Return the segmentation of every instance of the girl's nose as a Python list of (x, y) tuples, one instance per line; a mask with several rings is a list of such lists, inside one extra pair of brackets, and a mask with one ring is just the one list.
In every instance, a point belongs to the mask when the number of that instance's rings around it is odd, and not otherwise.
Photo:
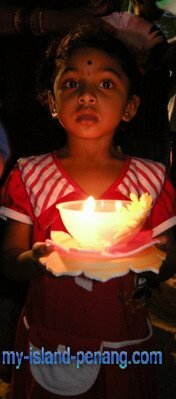
[(78, 100), (80, 104), (94, 104), (96, 102), (96, 98), (94, 93), (92, 92), (94, 91), (90, 91), (86, 89), (84, 90), (80, 93), (79, 98)]

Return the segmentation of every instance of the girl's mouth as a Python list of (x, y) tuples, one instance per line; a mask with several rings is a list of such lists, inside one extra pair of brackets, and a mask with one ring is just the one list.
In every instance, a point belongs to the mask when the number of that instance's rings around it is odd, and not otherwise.
[(84, 122), (96, 123), (98, 122), (98, 118), (95, 114), (87, 113), (83, 114), (85, 113), (81, 114), (80, 114), (76, 117), (76, 121), (81, 123), (81, 122), (85, 123)]

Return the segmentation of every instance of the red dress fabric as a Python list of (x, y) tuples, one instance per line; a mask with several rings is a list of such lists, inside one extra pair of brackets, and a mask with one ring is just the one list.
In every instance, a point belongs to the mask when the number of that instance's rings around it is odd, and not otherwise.
[[(147, 313), (144, 297), (137, 299), (133, 296), (137, 279), (133, 272), (123, 277), (112, 279), (104, 283), (93, 281), (93, 288), (90, 292), (76, 284), (73, 277), (58, 278), (47, 272), (41, 276), (31, 281), (27, 301), (19, 325), (16, 343), (16, 351), (29, 351), (29, 341), (37, 348), (54, 351), (60, 344), (71, 348), (72, 353), (82, 350), (86, 352), (99, 350), (102, 341), (115, 342), (121, 342), (142, 339), (148, 336)], [(1, 215), (33, 224), (33, 242), (44, 240), (49, 237), (51, 230), (65, 230), (59, 214), (54, 206), (59, 202), (85, 199), (87, 195), (65, 172), (55, 154), (48, 154), (44, 156), (22, 159), (12, 173), (3, 189)], [(123, 169), (120, 175), (113, 184), (100, 198), (105, 199), (128, 199), (131, 190), (139, 195), (144, 192), (153, 193), (155, 203), (145, 227), (161, 232), (176, 224), (175, 209), (175, 193), (169, 181), (165, 179), (163, 166), (146, 160), (127, 158)], [(86, 392), (76, 396), (81, 399), (113, 399), (117, 398), (128, 399), (155, 398), (155, 392), (153, 384), (155, 365), (143, 365), (129, 366), (125, 369), (121, 369), (118, 365), (103, 365), (95, 382)], [(42, 388), (32, 376), (28, 362), (23, 362), (19, 369), (15, 369), (13, 382), (12, 399), (62, 398), (61, 395), (56, 395)], [(137, 345), (124, 346), (119, 350), (127, 350), (129, 355), (134, 350), (149, 350), (151, 343), (150, 340)], [(26, 329), (23, 320), (25, 314), (30, 329)]]

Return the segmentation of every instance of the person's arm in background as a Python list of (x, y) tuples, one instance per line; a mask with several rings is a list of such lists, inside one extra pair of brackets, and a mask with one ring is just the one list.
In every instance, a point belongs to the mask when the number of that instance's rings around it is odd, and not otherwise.
[(31, 9), (27, 8), (11, 7), (0, 6), (0, 35), (26, 34), (41, 35), (53, 33), (64, 34), (73, 28), (76, 24), (81, 23), (85, 23), (97, 24), (100, 22), (99, 17), (103, 16), (109, 9), (109, 2), (104, 1), (99, 7), (68, 8), (59, 10), (45, 9), (39, 8)]

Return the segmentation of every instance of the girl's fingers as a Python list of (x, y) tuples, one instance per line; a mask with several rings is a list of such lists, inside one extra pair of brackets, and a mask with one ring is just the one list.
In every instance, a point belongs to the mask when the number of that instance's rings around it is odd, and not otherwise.
[(49, 244), (47, 244), (42, 242), (38, 242), (34, 244), (32, 248), (33, 253), (33, 257), (35, 261), (39, 262), (39, 258), (40, 258), (49, 254), (52, 250), (52, 246)]
[(168, 240), (167, 241), (167, 236), (161, 235), (163, 236), (158, 236), (157, 238), (161, 241), (155, 245), (159, 246), (157, 247), (161, 247), (166, 245)]

